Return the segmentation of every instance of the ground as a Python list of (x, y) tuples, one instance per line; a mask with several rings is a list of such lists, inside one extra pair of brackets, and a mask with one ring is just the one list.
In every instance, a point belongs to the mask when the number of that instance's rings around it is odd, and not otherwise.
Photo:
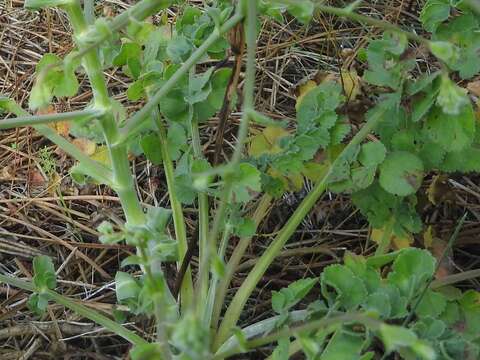
[[(22, 277), (31, 277), (31, 257), (38, 253), (49, 254), (54, 259), (62, 292), (84, 304), (109, 314), (116, 312), (113, 277), (122, 259), (132, 253), (133, 249), (125, 245), (103, 245), (98, 242), (96, 227), (104, 220), (119, 222), (122, 215), (118, 199), (112, 191), (100, 186), (80, 186), (73, 183), (68, 174), (73, 161), (30, 128), (0, 131), (0, 271)], [(291, 20), (283, 24), (263, 22), (258, 53), (258, 68), (256, 100), (258, 109), (273, 118), (292, 120), (295, 110), (295, 88), (303, 80), (316, 75), (327, 76), (338, 74), (340, 68), (356, 69), (355, 52), (381, 31), (340, 20), (332, 16), (320, 16), (311, 24), (304, 28)], [(369, 255), (374, 247), (368, 241), (369, 229), (365, 219), (351, 205), (348, 195), (326, 194), (317, 204), (263, 279), (247, 306), (242, 321), (248, 322), (268, 316), (271, 307), (269, 291), (288, 285), (292, 280), (317, 274), (327, 265), (338, 261), (346, 250)], [(0, 284), (0, 359), (59, 359), (114, 359), (125, 358), (129, 346), (124, 341), (54, 304), (42, 318), (33, 314), (25, 307), (29, 295), (25, 292)], [(3, 0), (0, 7), (0, 93), (12, 97), (27, 108), (28, 94), (33, 82), (35, 65), (44, 53), (52, 52), (62, 56), (73, 48), (67, 19), (62, 12), (54, 10), (35, 12), (25, 11), (21, 0)], [(423, 220), (442, 241), (436, 241), (439, 253), (463, 214), (469, 211), (469, 217), (444, 265), (446, 272), (461, 272), (478, 267), (479, 252), (480, 189), (477, 176), (452, 176), (444, 181), (440, 189), (446, 200), (435, 206), (427, 200), (427, 190), (436, 174), (432, 174), (422, 187), (425, 199), (418, 204)], [(306, 182), (304, 191), (286, 195), (275, 203), (260, 229), (262, 236), (255, 238), (233, 282), (233, 289), (241, 284), (245, 273), (308, 191), (310, 185)], [(169, 207), (163, 170), (151, 165), (143, 157), (132, 158), (138, 191), (144, 203)], [(399, 24), (410, 29), (419, 29), (418, 12), (420, 1), (389, 0), (384, 2), (365, 2), (360, 11)], [(110, 92), (132, 112), (138, 106), (128, 102), (124, 93), (127, 79), (116, 71), (108, 71), (107, 76)], [(51, 111), (63, 112), (82, 108), (92, 99), (87, 84), (83, 83), (83, 91), (67, 101), (58, 102)], [(219, 118), (213, 118), (201, 128), (203, 146), (207, 154), (214, 150), (212, 140)], [(128, 2), (106, 0), (96, 8), (99, 13), (114, 14), (129, 6)], [(234, 112), (225, 132), (224, 151), (228, 155), (240, 113)], [(132, 319), (130, 326), (146, 336), (154, 331), (146, 319)], [(195, 209), (186, 209), (190, 235), (195, 231)], [(464, 287), (480, 289), (480, 283), (471, 279)], [(414, 244), (424, 246), (424, 235), (419, 233)], [(175, 9), (171, 9), (168, 17), (174, 22)], [(422, 55), (422, 48), (416, 48), (417, 56)], [(429, 66), (427, 59), (418, 66)], [(259, 351), (258, 358), (265, 357)]]

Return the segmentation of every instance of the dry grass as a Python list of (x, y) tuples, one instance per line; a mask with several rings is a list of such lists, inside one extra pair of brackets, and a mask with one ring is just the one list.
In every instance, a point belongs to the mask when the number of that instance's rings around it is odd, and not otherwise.
[[(39, 251), (53, 256), (58, 269), (59, 291), (83, 303), (111, 315), (115, 309), (114, 285), (112, 279), (122, 259), (134, 250), (124, 245), (103, 245), (98, 243), (96, 227), (103, 219), (121, 223), (121, 211), (116, 195), (104, 187), (74, 185), (67, 174), (73, 162), (30, 128), (0, 132), (0, 271), (22, 277), (31, 277), (31, 257)], [(377, 30), (327, 16), (320, 16), (308, 28), (301, 27), (293, 21), (282, 24), (267, 22), (263, 24), (258, 56), (257, 106), (260, 110), (275, 118), (294, 118), (294, 88), (299, 81), (318, 72), (338, 73), (340, 67), (356, 67), (355, 52), (366, 44), (368, 38), (381, 33)], [(56, 305), (50, 306), (47, 314), (39, 318), (27, 310), (26, 303), (29, 294), (0, 284), (0, 359), (114, 359), (126, 358), (128, 346), (125, 342)], [(325, 194), (259, 285), (246, 308), (242, 321), (247, 323), (267, 316), (270, 310), (270, 291), (286, 285), (293, 279), (317, 275), (324, 266), (338, 261), (346, 250), (369, 254), (374, 247), (367, 242), (368, 230), (366, 222), (352, 207), (347, 196)], [(68, 21), (62, 12), (53, 10), (32, 13), (23, 10), (21, 0), (2, 0), (0, 7), (0, 93), (14, 98), (26, 107), (29, 90), (32, 84), (35, 65), (45, 51), (63, 55), (72, 49)], [(452, 255), (452, 271), (459, 272), (478, 267), (480, 253), (476, 245), (480, 238), (480, 188), (476, 177), (452, 177), (446, 187), (452, 202), (435, 207), (422, 200), (420, 208), (425, 224), (431, 224), (440, 238), (447, 239), (459, 217), (467, 210), (470, 214)], [(259, 229), (261, 234), (251, 247), (233, 282), (232, 291), (240, 285), (246, 272), (304, 195), (290, 194), (277, 202)], [(168, 206), (162, 170), (151, 165), (141, 157), (133, 160), (138, 191), (145, 205)], [(391, 0), (383, 2), (374, 1), (362, 7), (361, 11), (380, 18), (399, 23), (408, 28), (418, 28), (418, 5), (416, 1)], [(107, 76), (111, 93), (132, 112), (136, 105), (127, 103), (124, 94), (126, 79), (116, 71), (110, 71)], [(56, 104), (57, 112), (85, 107), (92, 97), (85, 80), (78, 96)], [(201, 129), (206, 152), (213, 151), (212, 139), (218, 119), (214, 118)], [(148, 320), (128, 318), (128, 325), (148, 337), (153, 331)], [(229, 152), (240, 113), (235, 111), (226, 132), (225, 153)], [(189, 231), (193, 234), (196, 219), (194, 209), (187, 209)], [(115, 10), (129, 6), (121, 1), (104, 1), (107, 6)], [(465, 285), (479, 289), (479, 283), (472, 281)], [(422, 59), (418, 66), (427, 67), (427, 59)], [(419, 235), (417, 245), (423, 245)]]

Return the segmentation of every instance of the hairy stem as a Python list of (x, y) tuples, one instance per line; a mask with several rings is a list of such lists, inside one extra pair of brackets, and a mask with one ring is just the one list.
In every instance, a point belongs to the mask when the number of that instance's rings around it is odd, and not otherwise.
[(257, 4), (255, 0), (248, 0), (243, 4), (239, 4), (240, 8), (244, 5), (247, 7), (247, 12), (245, 24), (246, 29), (247, 59), (246, 73), (244, 89), (244, 96), (243, 113), (237, 136), (237, 141), (233, 155), (229, 165), (229, 170), (224, 176), (224, 187), (220, 197), (219, 205), (216, 212), (212, 227), (208, 236), (208, 243), (206, 246), (205, 256), (200, 265), (199, 283), (207, 282), (209, 271), (211, 254), (216, 253), (217, 240), (221, 228), (225, 222), (225, 215), (231, 195), (232, 188), (234, 180), (234, 172), (241, 159), (244, 144), (248, 134), (248, 128), (250, 117), (250, 113), (254, 107), (255, 73), (256, 69), (257, 11)]
[[(145, 223), (145, 216), (137, 196), (134, 185), (129, 163), (126, 145), (117, 146), (113, 146), (118, 136), (118, 128), (111, 109), (111, 101), (109, 96), (105, 79), (103, 75), (101, 64), (96, 49), (86, 52), (83, 65), (90, 81), (94, 96), (95, 106), (98, 108), (107, 110), (105, 115), (100, 118), (100, 122), (108, 148), (113, 168), (113, 188), (118, 193), (127, 221), (133, 225), (139, 225)], [(65, 7), (70, 19), (73, 28), (78, 38), (83, 34), (87, 32), (88, 25), (86, 21), (82, 9), (77, 1)], [(80, 42), (78, 44), (79, 49), (83, 49), (85, 45)]]
[(302, 202), (280, 231), (264, 253), (259, 259), (235, 295), (226, 312), (223, 320), (219, 328), (215, 342), (216, 349), (223, 343), (230, 334), (231, 330), (236, 324), (247, 300), (267, 269), (298, 227), (301, 222), (327, 188), (329, 180), (335, 169), (348, 155), (352, 149), (360, 144), (382, 119), (383, 112), (379, 112), (369, 119), (369, 121), (362, 127), (332, 164), (327, 173), (321, 181), (317, 183), (313, 189)]
[[(155, 122), (161, 145), (160, 148), (167, 185), (168, 193), (172, 212), (176, 238), (178, 243), (179, 256), (178, 269), (180, 268), (188, 248), (185, 220), (181, 203), (177, 197), (175, 187), (174, 169), (168, 148), (167, 135), (158, 110), (154, 110), (153, 117)], [(193, 301), (193, 287), (191, 269), (189, 268), (185, 273), (181, 284), (180, 291), (182, 306), (183, 309), (187, 309)]]
[[(52, 300), (72, 310), (76, 313), (97, 323), (133, 344), (137, 345), (146, 344), (146, 341), (117, 322), (113, 321), (94, 310), (89, 308), (52, 290), (45, 290), (44, 293)], [(33, 292), (35, 288), (31, 282), (18, 279), (14, 277), (0, 274), (0, 283), (4, 283), (21, 289)]]
[[(211, 327), (216, 329), (224, 303), (225, 298), (231, 281), (240, 262), (252, 239), (252, 236), (241, 238), (230, 258), (226, 266), (226, 270), (224, 275), (221, 279), (216, 293)], [(261, 199), (253, 215), (253, 219), (257, 228), (270, 208), (272, 200), (271, 196), (265, 194)]]
[(71, 120), (71, 121), (78, 120), (86, 120), (96, 118), (103, 115), (101, 111), (96, 109), (88, 109), (84, 110), (62, 113), (57, 113), (41, 115), (27, 115), (0, 121), (0, 129), (6, 129), (19, 127), (24, 126), (31, 126), (64, 121)]

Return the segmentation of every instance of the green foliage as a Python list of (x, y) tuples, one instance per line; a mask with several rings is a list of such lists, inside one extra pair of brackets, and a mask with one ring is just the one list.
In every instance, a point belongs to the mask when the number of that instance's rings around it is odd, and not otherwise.
[[(403, 359), (449, 359), (455, 357), (459, 348), (472, 354), (478, 354), (478, 345), (471, 341), (470, 334), (478, 328), (477, 320), (480, 315), (480, 307), (478, 303), (479, 292), (469, 291), (464, 293), (453, 287), (442, 288), (437, 290), (426, 289), (435, 271), (435, 259), (428, 251), (410, 248), (389, 255), (388, 260), (379, 266), (361, 256), (346, 253), (343, 265), (338, 264), (327, 266), (320, 277), (322, 299), (326, 300), (327, 309), (318, 312), (316, 305), (308, 308), (313, 316), (342, 310), (348, 313), (359, 308), (364, 309), (373, 318), (380, 319), (385, 322), (378, 325), (356, 326), (354, 321), (308, 333), (294, 336), (302, 343), (306, 343), (306, 339), (316, 339), (317, 346), (309, 358), (330, 359), (358, 359), (371, 358), (375, 337), (382, 340), (386, 354), (395, 352)], [(291, 287), (296, 287), (298, 282), (272, 295), (272, 304), (275, 311), (286, 303), (284, 293), (293, 294)], [(310, 289), (316, 279), (310, 279), (299, 282), (298, 287)], [(468, 331), (452, 325), (464, 322), (471, 324)], [(404, 327), (396, 325), (406, 318), (410, 319)], [(413, 311), (415, 316), (408, 317)]]
[(75, 73), (76, 64), (66, 62), (62, 68), (57, 64), (63, 64), (57, 55), (51, 54), (45, 54), (36, 66), (36, 71), (37, 77), (34, 85), (31, 91), (29, 101), (29, 107), (33, 110), (47, 106), (51, 101), (54, 96), (59, 97), (69, 97), (73, 96), (77, 93), (79, 86)]

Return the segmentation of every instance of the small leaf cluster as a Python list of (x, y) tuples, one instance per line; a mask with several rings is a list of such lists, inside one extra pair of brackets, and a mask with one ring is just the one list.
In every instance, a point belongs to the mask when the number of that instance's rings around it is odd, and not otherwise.
[(319, 283), (320, 299), (310, 304), (308, 308), (310, 318), (323, 318), (336, 314), (362, 311), (371, 317), (382, 321), (382, 325), (360, 327), (354, 324), (346, 324), (299, 335), (304, 352), (309, 359), (370, 359), (375, 356), (375, 338), (382, 339), (385, 353), (397, 352), (402, 359), (456, 359), (465, 356), (473, 359), (478, 357), (480, 353), (478, 338), (478, 320), (480, 316), (479, 293), (472, 290), (463, 293), (450, 285), (434, 290), (429, 287), (430, 280), (434, 275), (436, 264), (434, 257), (427, 251), (413, 248), (408, 248), (383, 256), (366, 258), (349, 253), (345, 255), (344, 263), (327, 266), (323, 271), (319, 279), (303, 279), (291, 284), (286, 288), (272, 294), (272, 306), (275, 312), (282, 314), (277, 326), (287, 326), (290, 309), (304, 298)]

